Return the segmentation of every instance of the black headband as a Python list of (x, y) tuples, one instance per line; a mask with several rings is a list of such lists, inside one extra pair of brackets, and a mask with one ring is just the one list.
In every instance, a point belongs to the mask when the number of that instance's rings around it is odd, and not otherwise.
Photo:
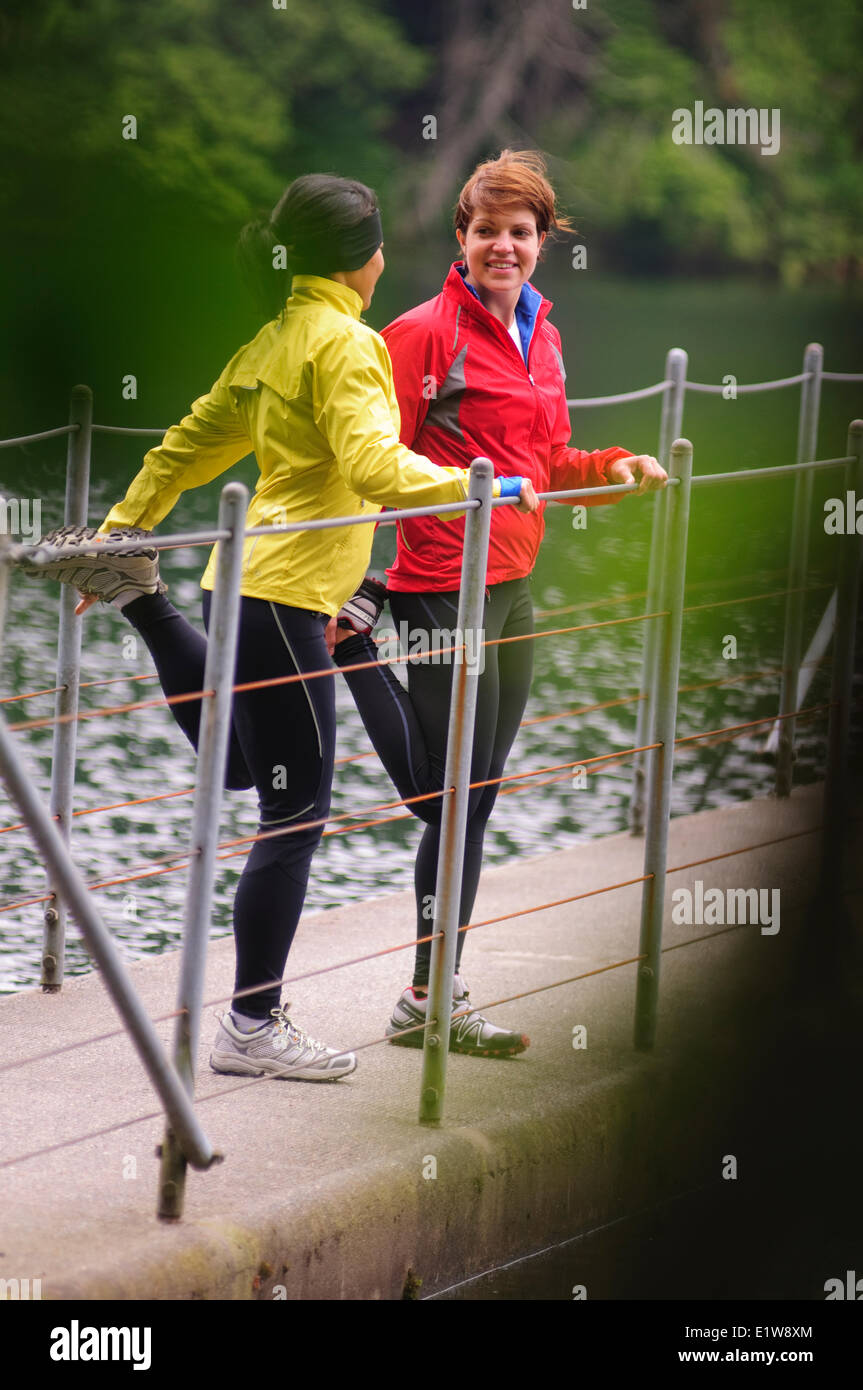
[(307, 241), (298, 239), (293, 244), (289, 253), (296, 273), (325, 275), (333, 271), (352, 271), (361, 268), (375, 253), (381, 245), (383, 239), (380, 211), (376, 209), (363, 220), (347, 228), (329, 230)]

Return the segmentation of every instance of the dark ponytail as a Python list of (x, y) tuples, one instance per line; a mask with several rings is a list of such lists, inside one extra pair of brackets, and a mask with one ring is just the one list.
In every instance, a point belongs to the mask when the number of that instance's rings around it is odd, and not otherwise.
[(376, 194), (362, 183), (324, 174), (310, 174), (299, 178), (289, 185), (268, 218), (265, 214), (247, 225), (240, 234), (237, 248), (241, 266), (266, 316), (276, 317), (289, 294), (293, 274), (326, 275), (334, 271), (356, 269), (372, 256), (382, 240)]
[(239, 236), (237, 247), (237, 253), (241, 269), (259, 307), (268, 318), (277, 317), (290, 291), (290, 270), (278, 268), (277, 257), (279, 238), (269, 218), (264, 215), (245, 226)]

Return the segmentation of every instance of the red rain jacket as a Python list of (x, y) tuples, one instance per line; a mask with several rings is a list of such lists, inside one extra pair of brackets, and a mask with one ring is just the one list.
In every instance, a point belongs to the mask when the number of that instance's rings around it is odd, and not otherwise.
[[(515, 319), (527, 351), (525, 361), (504, 325), (487, 311), (461, 275), (461, 262), (454, 262), (439, 295), (400, 316), (382, 332), (392, 361), (401, 419), (400, 441), (441, 465), (468, 467), (475, 456), (489, 456), (498, 475), (529, 477), (537, 492), (599, 486), (609, 481), (604, 470), (609, 463), (632, 454), (620, 446), (588, 452), (568, 446), (571, 430), (566, 400), (560, 334), (546, 319), (552, 305), (529, 284), (523, 285)], [(399, 522), (397, 557), (388, 574), (388, 587), (395, 591), (445, 591), (459, 588), (465, 521), (430, 517)], [(521, 514), (513, 505), (492, 511), (487, 583), (491, 585), (526, 576), (532, 571), (544, 532), (543, 503), (536, 514)], [(620, 501), (624, 493), (598, 499), (581, 499), (586, 506)]]

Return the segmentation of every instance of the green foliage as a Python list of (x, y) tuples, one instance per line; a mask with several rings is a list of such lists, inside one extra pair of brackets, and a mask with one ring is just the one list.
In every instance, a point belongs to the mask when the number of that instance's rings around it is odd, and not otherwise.
[[(14, 5), (0, 28), (0, 52), (5, 70), (0, 103), (0, 158), (14, 176), (6, 181), (5, 205), (20, 227), (22, 189), (32, 187), (36, 170), (63, 171), (66, 184), (86, 170), (88, 179), (133, 176), (146, 188), (176, 196), (214, 222), (236, 222), (248, 214), (250, 204), (273, 204), (292, 173), (314, 166), (387, 165), (379, 137), (397, 95), (420, 78), (426, 59), (404, 41), (394, 20), (364, 0), (286, 0), (286, 9), (247, 0), (157, 0), (132, 6), (119, 0), (61, 0), (36, 10)], [(129, 114), (137, 119), (137, 140), (122, 139), (122, 120)]]
[[(666, 267), (747, 265), (775, 271), (785, 283), (796, 284), (813, 273), (838, 274), (858, 256), (863, 187), (859, 172), (863, 129), (859, 99), (860, 5), (847, 0), (823, 8), (802, 0), (736, 0), (723, 6), (705, 6), (698, 0), (682, 0), (674, 5), (646, 0), (611, 0), (604, 12), (611, 28), (602, 45), (587, 120), (569, 125), (565, 111), (548, 120), (542, 133), (553, 153), (566, 164), (565, 189), (577, 216), (586, 216), (600, 246), (610, 233), (626, 259), (639, 261), (639, 241), (647, 230)], [(780, 148), (774, 156), (747, 145), (676, 145), (671, 138), (673, 112), (681, 107), (692, 111), (698, 99), (707, 107), (779, 110)]]
[(795, 0), (761, 0), (756, 8), (736, 0), (724, 30), (724, 38), (740, 89), (752, 104), (781, 108), (783, 148), (773, 161), (772, 179), (752, 189), (754, 203), (776, 221), (776, 256), (785, 282), (798, 283), (811, 267), (826, 266), (859, 255), (859, 229), (863, 207), (863, 181), (859, 175), (863, 129), (860, 99), (859, 59), (863, 29), (860, 6), (847, 0), (821, 7)]

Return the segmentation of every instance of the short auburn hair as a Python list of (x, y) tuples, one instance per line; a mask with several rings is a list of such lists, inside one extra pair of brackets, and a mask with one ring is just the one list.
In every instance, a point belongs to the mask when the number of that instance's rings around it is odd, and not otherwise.
[(457, 231), (465, 233), (471, 220), (477, 213), (505, 207), (526, 206), (533, 212), (539, 234), (575, 230), (569, 218), (555, 211), (556, 194), (546, 176), (547, 170), (544, 159), (538, 151), (504, 149), (497, 158), (480, 163), (460, 191), (453, 222)]

